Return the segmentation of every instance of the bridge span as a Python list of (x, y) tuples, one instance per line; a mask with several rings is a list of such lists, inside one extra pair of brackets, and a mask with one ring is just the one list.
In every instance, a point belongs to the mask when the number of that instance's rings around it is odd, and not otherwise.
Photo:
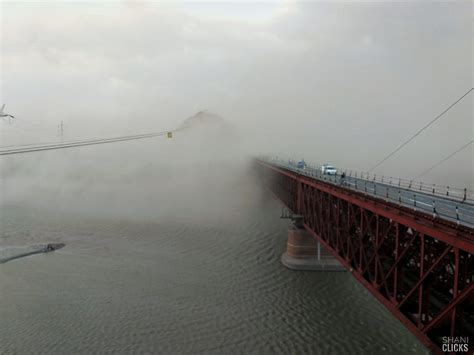
[[(362, 184), (363, 188), (355, 188), (355, 184), (362, 185), (356, 178), (350, 179), (348, 184), (341, 184), (337, 178), (318, 175), (315, 170), (302, 170), (287, 162), (263, 159), (256, 159), (256, 165), (260, 177), (264, 184), (284, 205), (291, 213), (302, 216), (304, 228), (332, 254), (340, 261), (342, 265), (434, 353), (441, 354), (445, 337), (470, 337), (470, 355), (474, 350), (474, 232), (472, 216), (474, 205), (465, 198), (460, 201), (451, 197), (434, 196), (417, 192), (418, 201), (434, 201), (435, 208), (443, 207), (443, 213), (433, 213), (432, 209), (422, 208), (405, 200), (413, 193), (407, 189), (395, 192), (386, 187), (379, 194), (369, 191), (367, 182)], [(461, 204), (467, 217), (462, 220), (454, 214)], [(370, 188), (377, 190), (378, 186), (374, 181)]]

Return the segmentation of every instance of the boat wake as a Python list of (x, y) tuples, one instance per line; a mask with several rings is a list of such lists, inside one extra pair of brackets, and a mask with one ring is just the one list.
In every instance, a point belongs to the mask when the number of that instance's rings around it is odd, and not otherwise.
[(6, 248), (0, 251), (0, 264), (1, 264), (20, 258), (42, 253), (46, 253), (54, 251), (65, 247), (65, 243), (48, 243), (50, 244), (37, 245), (28, 247), (18, 248), (19, 247), (11, 248)]

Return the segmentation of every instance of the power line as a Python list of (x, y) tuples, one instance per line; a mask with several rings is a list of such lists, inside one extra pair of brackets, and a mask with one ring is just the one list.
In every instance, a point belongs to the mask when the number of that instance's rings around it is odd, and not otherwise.
[(369, 172), (373, 171), (375, 169), (383, 163), (400, 150), (409, 143), (422, 132), (429, 127), (439, 119), (453, 107), (472, 91), (474, 90), (474, 88), (471, 88), (452, 104), (437, 116), (431, 121), (419, 130), (407, 140), (396, 148), (395, 150), (390, 153), (373, 167), (369, 170)]
[(432, 166), (424, 171), (420, 174), (416, 176), (413, 180), (414, 180), (424, 175), (443, 163), (448, 160), (459, 152), (465, 149), (474, 142), (474, 140), (471, 140), (471, 141), (467, 143), (457, 150), (448, 156)]
[[(68, 144), (84, 142), (100, 141), (104, 140), (115, 139), (113, 138), (108, 138), (103, 137), (103, 138), (80, 139), (71, 140), (64, 142), (59, 141), (45, 142), (41, 142), (22, 144), (17, 144), (2, 146), (0, 146), (0, 152), (6, 151), (5, 150), (4, 148), (12, 148), (12, 150), (16, 150), (21, 149), (28, 147), (37, 146), (55, 145)], [(141, 135), (134, 135), (117, 137), (115, 138), (131, 137), (140, 136), (144, 134), (139, 134)], [(156, 132), (159, 133), (164, 133), (162, 132)]]
[[(59, 141), (45, 142), (41, 142), (22, 144), (15, 144), (3, 146), (0, 146), (0, 152), (4, 151), (6, 147), (7, 148), (11, 148), (16, 149), (15, 150), (33, 146), (55, 145), (66, 144), (76, 143), (83, 142), (98, 141), (111, 139), (115, 139), (113, 138), (92, 138), (90, 139), (79, 139), (71, 140), (64, 142)], [(142, 135), (133, 135), (129, 136), (122, 136), (125, 137), (129, 137), (140, 136)], [(160, 133), (164, 133), (162, 132), (157, 132)], [(116, 137), (119, 138), (123, 138), (121, 137)]]
[(173, 131), (169, 131), (155, 132), (143, 134), (100, 139), (84, 140), (66, 142), (62, 143), (41, 145), (26, 147), (25, 146), (11, 149), (0, 150), (0, 155), (6, 155), (28, 153), (48, 150), (63, 149), (75, 147), (93, 145), (110, 143), (124, 141), (142, 139), (155, 137), (164, 135), (170, 132), (177, 131), (175, 130)]

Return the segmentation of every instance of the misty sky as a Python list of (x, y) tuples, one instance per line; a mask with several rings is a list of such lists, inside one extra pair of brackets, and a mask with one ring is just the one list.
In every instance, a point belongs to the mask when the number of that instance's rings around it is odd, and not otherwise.
[[(7, 104), (7, 111), (19, 117), (14, 125), (0, 124), (1, 145), (54, 137), (59, 121), (64, 120), (67, 137), (95, 137), (173, 128), (198, 110), (209, 109), (235, 125), (247, 139), (245, 144), (257, 153), (264, 152), (365, 171), (438, 114), (473, 86), (473, 2), (307, 2), (285, 1), (247, 2), (102, 2), (1, 2), (1, 101)], [(377, 173), (412, 178), (472, 139), (474, 134), (472, 93), (441, 120), (398, 154), (377, 169)], [(427, 181), (474, 187), (474, 145), (422, 178)]]

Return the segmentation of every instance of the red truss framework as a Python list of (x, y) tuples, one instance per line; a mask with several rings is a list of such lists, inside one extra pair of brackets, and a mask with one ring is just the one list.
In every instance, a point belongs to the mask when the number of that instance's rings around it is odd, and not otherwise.
[(474, 340), (474, 230), (464, 227), (361, 193), (318, 180), (257, 160), (259, 173), (265, 184), (292, 213), (302, 215), (305, 228), (331, 252), (351, 273), (363, 285), (433, 352), (442, 354), (442, 336), (470, 337), (471, 347)]

